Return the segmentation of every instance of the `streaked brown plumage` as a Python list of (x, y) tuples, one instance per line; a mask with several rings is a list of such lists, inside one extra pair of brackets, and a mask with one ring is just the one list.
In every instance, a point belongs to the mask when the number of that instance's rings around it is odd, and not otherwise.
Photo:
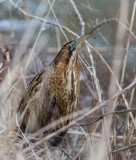
[[(18, 109), (18, 118), (20, 121), (20, 126), (23, 132), (31, 133), (35, 132), (39, 129), (67, 115), (71, 114), (75, 111), (77, 104), (79, 93), (79, 68), (77, 60), (78, 60), (78, 50), (81, 46), (82, 42), (89, 37), (85, 35), (77, 40), (69, 42), (63, 46), (51, 64), (44, 69), (37, 75), (35, 77), (31, 82), (25, 92)], [(70, 119), (64, 123), (61, 123), (54, 128), (47, 131), (46, 134), (53, 132), (60, 128), (64, 125), (68, 124), (72, 120), (71, 116)], [(62, 138), (55, 137), (50, 143), (52, 145), (56, 145), (60, 142)], [(59, 134), (63, 137), (65, 133)]]

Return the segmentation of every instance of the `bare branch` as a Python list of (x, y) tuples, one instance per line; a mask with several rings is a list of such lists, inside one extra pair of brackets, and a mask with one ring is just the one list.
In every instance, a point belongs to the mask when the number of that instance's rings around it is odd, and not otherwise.
[(116, 150), (112, 151), (112, 154), (116, 154), (120, 152), (125, 151), (129, 149), (135, 148), (136, 146), (136, 144), (132, 144), (134, 145), (130, 145)]
[(82, 16), (79, 11), (74, 1), (73, 0), (69, 0), (73, 7), (79, 21), (81, 28), (81, 36), (85, 34), (85, 23)]

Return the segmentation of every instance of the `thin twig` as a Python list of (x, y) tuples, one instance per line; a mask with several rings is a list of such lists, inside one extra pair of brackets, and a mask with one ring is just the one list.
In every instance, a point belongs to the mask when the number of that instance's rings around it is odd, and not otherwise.
[(68, 154), (64, 148), (60, 148), (60, 149), (67, 157), (68, 158), (70, 159), (68, 160), (74, 160), (74, 159), (69, 153)]
[[(125, 73), (127, 61), (128, 56), (128, 52), (130, 45), (131, 36), (129, 35), (126, 47), (125, 54), (126, 52), (125, 57), (123, 63), (123, 67), (121, 77), (121, 84), (123, 84)], [(134, 5), (131, 18), (130, 27), (129, 28), (131, 32), (133, 26), (135, 13), (136, 9), (136, 2), (135, 0)]]
[(85, 34), (85, 23), (82, 16), (79, 11), (74, 1), (73, 0), (69, 0), (72, 5), (75, 12), (79, 21), (81, 28), (81, 36)]
[(127, 146), (116, 150), (112, 151), (112, 154), (114, 154), (124, 151), (128, 149), (131, 149), (136, 147), (136, 144), (132, 144), (132, 145)]
[(98, 118), (92, 122), (84, 124), (80, 124), (80, 126), (84, 126), (93, 125), (94, 124), (100, 120), (101, 120), (105, 117), (110, 115), (113, 114), (114, 115), (119, 114), (123, 113), (121, 114), (126, 113), (136, 111), (136, 108), (132, 109), (128, 109), (119, 111), (115, 111), (107, 113), (101, 116), (98, 116)]
[[(29, 141), (25, 135), (22, 131), (18, 122), (17, 113), (15, 116), (16, 127), (17, 126), (20, 132), (24, 138), (29, 147), (31, 147), (31, 145)], [(33, 149), (31, 149), (32, 152), (35, 157), (37, 157), (37, 156)]]
[(69, 41), (64, 31), (63, 30), (63, 29), (60, 24), (53, 9), (52, 4), (51, 5), (50, 0), (48, 0), (48, 2), (52, 11), (53, 14), (58, 25), (63, 34), (67, 41)]
[[(28, 66), (30, 61), (34, 55), (34, 52), (39, 39), (43, 31), (43, 28), (45, 24), (45, 22), (42, 22), (42, 24), (39, 31), (33, 46), (29, 55), (27, 62), (25, 66), (25, 71)], [(45, 17), (45, 18), (49, 16), (47, 15), (49, 15), (51, 11), (51, 7), (50, 7)], [(52, 4), (50, 4), (52, 7), (55, 2), (55, 0), (53, 0)]]

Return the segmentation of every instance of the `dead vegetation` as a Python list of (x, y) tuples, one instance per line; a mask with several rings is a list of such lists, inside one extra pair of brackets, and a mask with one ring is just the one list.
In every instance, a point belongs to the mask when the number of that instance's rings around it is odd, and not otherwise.
[[(134, 1), (133, 5), (129, 6), (129, 1), (125, 0), (121, 0), (118, 14), (112, 18), (106, 18), (103, 20), (96, 20), (90, 23), (85, 19), (83, 10), (87, 10), (87, 14), (95, 13), (97, 11), (90, 6), (91, 2), (77, 4), (81, 1), (76, 1), (70, 0), (64, 3), (71, 6), (68, 11), (72, 8), (72, 13), (66, 13), (69, 17), (69, 24), (61, 23), (59, 19), (59, 12), (57, 12), (57, 5), (63, 5), (63, 2), (52, 1), (48, 0), (46, 6), (43, 1), (38, 4), (34, 13), (25, 9), (27, 2), (8, 0), (0, 3), (5, 5), (9, 5), (9, 21), (11, 22), (10, 31), (10, 35), (7, 41), (7, 34), (1, 33), (0, 56), (0, 143), (0, 159), (14, 159), (23, 160), (27, 159), (32, 160), (36, 159), (57, 160), (84, 160), (88, 159), (95, 160), (135, 160), (136, 152), (136, 122), (135, 118), (136, 114), (136, 94), (135, 90), (136, 82), (136, 72), (135, 74), (136, 62), (135, 45), (136, 37), (133, 31), (136, 2)], [(19, 139), (19, 134), (15, 129), (20, 127), (16, 118), (16, 110), (24, 90), (32, 78), (44, 67), (49, 64), (63, 43), (78, 37), (89, 31), (88, 30), (92, 32), (92, 39), (86, 41), (85, 45), (81, 49), (79, 58), (81, 71), (80, 85), (81, 85), (80, 97), (77, 111), (74, 114), (74, 120), (69, 124), (56, 132), (39, 139), (32, 143), (31, 138), (36, 136), (40, 131), (30, 135), (21, 134), (23, 140)], [(68, 132), (60, 146), (48, 148), (46, 141), (68, 128)], [(20, 40), (17, 40), (18, 33), (14, 32), (14, 19), (17, 17), (15, 13), (19, 16), (18, 21), (23, 25), (27, 23), (24, 31), (20, 33)], [(52, 20), (47, 20), (51, 14), (55, 18)], [(41, 130), (46, 130), (51, 126), (46, 126)], [(42, 9), (44, 5), (49, 9), (47, 10)], [(63, 118), (64, 122), (68, 117)], [(129, 8), (133, 6), (133, 10)], [(130, 18), (127, 17), (131, 14)], [(62, 19), (64, 18), (62, 14)]]

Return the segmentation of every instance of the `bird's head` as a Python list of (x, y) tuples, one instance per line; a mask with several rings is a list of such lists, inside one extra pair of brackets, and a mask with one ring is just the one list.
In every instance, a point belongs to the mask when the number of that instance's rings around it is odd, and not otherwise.
[(81, 37), (76, 40), (71, 41), (65, 44), (61, 49), (57, 55), (54, 61), (55, 64), (60, 63), (60, 62), (63, 63), (69, 64), (74, 62), (77, 61), (78, 54), (78, 50), (82, 47), (81, 46), (86, 39), (90, 37), (90, 34), (85, 34), (85, 35)]

